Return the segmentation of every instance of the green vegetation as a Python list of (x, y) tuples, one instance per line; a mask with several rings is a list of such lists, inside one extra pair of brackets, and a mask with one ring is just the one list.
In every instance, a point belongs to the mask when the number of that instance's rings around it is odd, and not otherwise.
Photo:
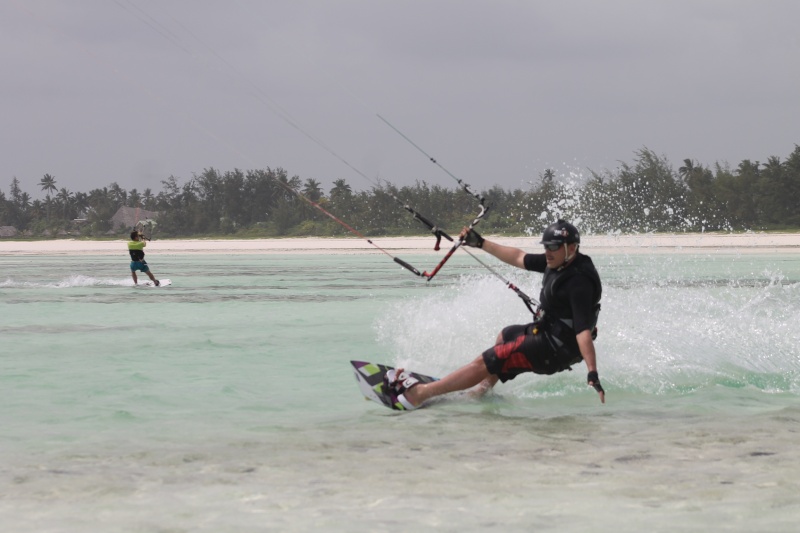
[[(291, 176), (283, 169), (217, 171), (211, 167), (182, 184), (173, 175), (163, 181), (162, 192), (125, 190), (117, 184), (83, 193), (58, 188), (55, 177), (47, 174), (38, 182), (47, 200), (32, 200), (13, 178), (8, 197), (0, 190), (0, 226), (13, 226), (25, 237), (55, 236), (66, 233), (94, 238), (127, 233), (128, 227), (112, 230), (111, 218), (122, 205), (158, 212), (158, 237), (217, 237), (344, 236), (352, 234), (310, 203), (314, 202), (366, 236), (426, 234), (427, 229), (416, 221), (394, 200), (393, 195), (453, 234), (470, 221), (478, 211), (475, 199), (462, 191), (421, 182), (400, 188), (390, 184), (356, 192), (344, 179), (337, 179), (326, 196), (318, 181)], [(666, 159), (646, 148), (636, 151), (633, 163), (623, 163), (616, 171), (592, 172), (588, 180), (579, 184), (557, 179), (549, 168), (529, 190), (505, 190), (497, 186), (481, 191), (491, 209), (480, 225), (484, 232), (510, 234), (537, 233), (544, 224), (561, 216), (575, 222), (584, 233), (686, 231), (793, 230), (800, 228), (800, 145), (783, 161), (773, 155), (765, 164), (744, 160), (734, 169), (718, 164), (708, 168), (687, 158), (676, 172)]]

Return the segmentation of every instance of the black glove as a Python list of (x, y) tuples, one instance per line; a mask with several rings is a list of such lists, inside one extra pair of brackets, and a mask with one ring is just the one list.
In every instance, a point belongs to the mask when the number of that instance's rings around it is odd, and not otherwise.
[(600, 393), (604, 393), (604, 389), (600, 383), (599, 377), (597, 371), (592, 371), (588, 373), (587, 379), (587, 383), (593, 386), (596, 391)]
[(474, 230), (470, 229), (464, 238), (463, 242), (468, 246), (473, 247), (482, 248), (484, 243), (484, 238), (478, 233)]

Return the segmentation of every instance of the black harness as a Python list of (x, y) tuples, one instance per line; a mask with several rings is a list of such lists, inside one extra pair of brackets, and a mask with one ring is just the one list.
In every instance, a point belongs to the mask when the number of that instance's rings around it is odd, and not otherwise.
[(596, 339), (597, 331), (596, 326), (601, 308), (600, 301), (602, 294), (602, 286), (599, 275), (590, 258), (584, 255), (578, 255), (572, 263), (567, 268), (552, 270), (547, 268), (544, 274), (540, 296), (540, 308), (543, 312), (538, 322), (541, 326), (541, 330), (555, 351), (559, 360), (558, 366), (560, 371), (566, 370), (582, 360), (582, 356), (574, 351), (576, 333), (573, 319), (559, 316), (555, 303), (555, 293), (564, 282), (579, 274), (585, 276), (591, 280), (595, 290), (593, 303), (594, 319), (591, 325), (592, 339)]

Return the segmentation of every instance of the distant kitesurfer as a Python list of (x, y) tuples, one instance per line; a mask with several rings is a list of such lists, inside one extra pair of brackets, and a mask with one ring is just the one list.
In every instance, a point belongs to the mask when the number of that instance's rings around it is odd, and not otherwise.
[(504, 382), (526, 372), (549, 375), (566, 370), (583, 360), (588, 370), (587, 382), (598, 392), (601, 402), (605, 402), (604, 391), (599, 381), (594, 343), (602, 289), (600, 278), (590, 257), (579, 252), (580, 236), (574, 225), (560, 219), (544, 230), (541, 242), (545, 249), (543, 254), (531, 254), (517, 248), (501, 245), (483, 238), (474, 230), (465, 227), (460, 235), (466, 245), (479, 248), (506, 263), (519, 268), (544, 274), (540, 296), (540, 306), (533, 323), (508, 326), (499, 333), (494, 346), (486, 350), (474, 360), (440, 380), (429, 383), (420, 383), (401, 368), (387, 373), (387, 384), (397, 396), (397, 400), (407, 409), (414, 409), (430, 398), (444, 394), (476, 387), (475, 392), (480, 395), (488, 391), (500, 380)]
[(144, 249), (146, 242), (140, 232), (133, 230), (130, 235), (131, 240), (127, 243), (131, 261), (130, 265), (131, 275), (136, 286), (138, 282), (136, 271), (140, 271), (146, 274), (155, 285), (159, 287), (160, 283), (154, 276), (150, 270), (144, 258), (145, 254)]

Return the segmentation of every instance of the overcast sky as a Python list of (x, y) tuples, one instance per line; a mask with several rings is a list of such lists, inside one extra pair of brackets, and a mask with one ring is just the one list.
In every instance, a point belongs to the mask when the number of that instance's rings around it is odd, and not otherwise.
[[(563, 175), (616, 169), (621, 161), (632, 162), (636, 151), (646, 146), (678, 167), (686, 157), (705, 164), (786, 157), (800, 141), (800, 2), (793, 0), (585, 0), (581, 1), (465, 0), (5, 0), (0, 3), (0, 119), (0, 190), (7, 192), (14, 176), (34, 198), (43, 196), (38, 183), (46, 172), (56, 177), (58, 187), (84, 192), (116, 182), (125, 188), (162, 190), (161, 181), (172, 174), (182, 182), (210, 167), (222, 170), (283, 167), (292, 175), (319, 180), (327, 192), (333, 179), (344, 178), (358, 191), (382, 180), (402, 185), (421, 180), (451, 188), (457, 183), (376, 116), (381, 115), (448, 170), (475, 188), (527, 188), (548, 167)], [(342, 162), (342, 158), (368, 177), (363, 177)]]

